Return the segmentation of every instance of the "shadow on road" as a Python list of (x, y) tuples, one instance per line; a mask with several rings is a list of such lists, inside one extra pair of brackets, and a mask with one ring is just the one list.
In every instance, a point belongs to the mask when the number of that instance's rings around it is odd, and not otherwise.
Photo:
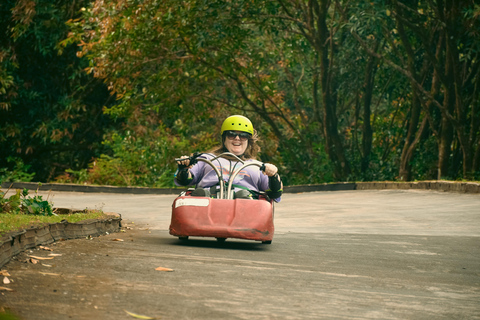
[(187, 240), (173, 239), (165, 241), (166, 244), (175, 245), (173, 246), (189, 247), (210, 248), (230, 250), (255, 251), (269, 251), (270, 245), (259, 242), (250, 242), (233, 239), (228, 239), (223, 242), (216, 241), (216, 239), (212, 238), (201, 239), (191, 238)]

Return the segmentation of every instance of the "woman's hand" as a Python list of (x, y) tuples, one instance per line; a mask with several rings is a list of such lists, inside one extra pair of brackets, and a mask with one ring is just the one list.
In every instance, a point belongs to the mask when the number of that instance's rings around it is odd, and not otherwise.
[(278, 171), (278, 168), (274, 165), (269, 163), (265, 163), (265, 167), (264, 174), (265, 174), (270, 177), (274, 176)]
[(184, 155), (185, 156), (181, 156), (179, 160), (177, 160), (177, 164), (180, 166), (185, 167), (189, 167), (190, 165), (190, 161), (188, 156)]

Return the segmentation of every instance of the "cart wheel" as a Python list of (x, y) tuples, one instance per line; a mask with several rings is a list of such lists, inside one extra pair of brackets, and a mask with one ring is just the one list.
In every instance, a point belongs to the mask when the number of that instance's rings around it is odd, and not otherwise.
[(224, 243), (226, 240), (226, 238), (216, 238), (217, 242), (222, 243)]
[(182, 236), (178, 237), (180, 239), (178, 240), (185, 241), (186, 241), (190, 238), (187, 236)]
[(270, 240), (268, 241), (262, 241), (263, 244), (270, 244), (273, 242)]

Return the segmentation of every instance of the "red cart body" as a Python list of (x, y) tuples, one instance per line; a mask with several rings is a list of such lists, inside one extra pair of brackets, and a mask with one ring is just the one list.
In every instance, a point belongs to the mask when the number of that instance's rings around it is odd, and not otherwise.
[[(265, 194), (259, 193), (259, 199), (234, 199), (232, 186), (235, 178), (240, 171), (250, 165), (259, 166), (261, 171), (264, 165), (258, 162), (250, 162), (246, 163), (232, 153), (224, 153), (211, 159), (199, 158), (200, 153), (189, 158), (191, 166), (198, 161), (202, 161), (210, 165), (219, 178), (218, 198), (201, 197), (191, 196), (191, 190), (184, 192), (173, 201), (171, 222), (169, 230), (170, 234), (184, 240), (191, 236), (208, 237), (214, 237), (221, 241), (231, 238), (262, 241), (263, 243), (270, 244), (273, 238), (274, 231), (273, 218), (273, 201), (267, 199)], [(230, 176), (227, 189), (221, 173), (212, 162), (217, 158), (223, 156), (233, 157), (243, 164)], [(179, 161), (184, 159), (175, 159)]]
[(172, 206), (172, 215), (170, 229), (170, 234), (182, 238), (186, 238), (190, 236), (211, 237), (215, 237), (219, 239), (234, 238), (261, 241), (267, 243), (271, 242), (274, 234), (273, 213), (273, 205), (271, 201), (263, 200), (239, 199), (217, 199), (201, 197), (183, 196), (176, 198)]

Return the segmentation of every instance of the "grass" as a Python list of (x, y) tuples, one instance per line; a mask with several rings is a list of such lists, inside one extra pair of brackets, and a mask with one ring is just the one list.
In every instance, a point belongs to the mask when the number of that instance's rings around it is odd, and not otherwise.
[(6, 192), (0, 191), (0, 236), (7, 233), (44, 225), (58, 223), (64, 220), (73, 223), (91, 219), (102, 219), (108, 216), (100, 210), (90, 210), (86, 209), (82, 211), (58, 208), (54, 209), (48, 200), (43, 200), (42, 196), (38, 194), (38, 189), (33, 197), (29, 195), (29, 190), (25, 189), (21, 190), (17, 190), (7, 198), (6, 194), (10, 191), (10, 187)]
[(9, 232), (30, 228), (33, 226), (39, 226), (47, 224), (57, 223), (66, 220), (71, 223), (77, 222), (90, 219), (99, 219), (108, 217), (102, 211), (96, 210), (90, 210), (85, 212), (69, 214), (62, 214), (51, 216), (43, 216), (23, 214), (0, 213), (0, 236), (1, 236)]

